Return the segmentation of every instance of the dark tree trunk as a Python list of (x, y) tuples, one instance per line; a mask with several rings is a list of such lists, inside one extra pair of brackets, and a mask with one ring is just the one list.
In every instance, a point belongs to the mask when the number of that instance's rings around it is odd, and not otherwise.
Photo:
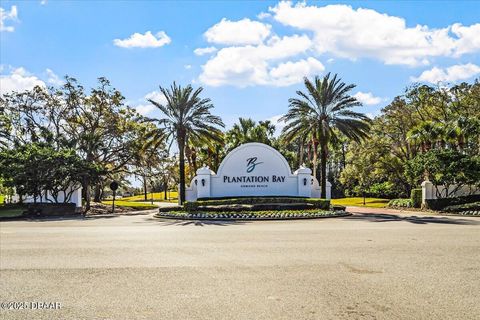
[(168, 193), (167, 195), (168, 189), (168, 185), (165, 181), (164, 186), (164, 200), (167, 200), (168, 198)]
[(144, 175), (143, 178), (143, 182), (144, 196), (144, 200), (147, 201), (148, 201), (147, 192), (147, 179)]
[(101, 202), (101, 183), (99, 183), (95, 185), (94, 194), (94, 202)]
[(197, 168), (198, 170), (197, 163), (197, 159), (196, 152), (195, 148), (192, 148), (191, 153), (191, 160), (193, 168), (192, 177), (193, 178), (196, 174)]
[(91, 197), (90, 190), (90, 182), (88, 178), (85, 178), (84, 181), (83, 185), (85, 202), (85, 213), (87, 213), (90, 209), (91, 208), (90, 201), (90, 195)]
[(179, 171), (180, 179), (179, 196), (180, 200), (180, 204), (183, 204), (185, 201), (185, 140), (184, 136), (180, 134), (178, 139), (179, 155), (179, 165), (180, 173)]

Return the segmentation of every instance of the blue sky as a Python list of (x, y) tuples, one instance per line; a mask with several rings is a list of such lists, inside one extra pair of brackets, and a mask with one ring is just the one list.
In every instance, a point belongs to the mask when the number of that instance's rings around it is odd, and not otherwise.
[(214, 112), (223, 118), (229, 128), (238, 117), (251, 117), (257, 120), (274, 119), (287, 111), (289, 98), (301, 87), (302, 76), (322, 75), (330, 71), (339, 74), (345, 82), (357, 84), (357, 88), (353, 91), (364, 104), (363, 111), (372, 116), (415, 80), (434, 84), (473, 81), (480, 73), (480, 1), (402, 1), (308, 2), (304, 3), (267, 1), (195, 1), (183, 2), (153, 1), (2, 1), (0, 33), (1, 92), (25, 89), (37, 84), (60, 84), (63, 76), (67, 74), (76, 78), (87, 87), (95, 85), (96, 77), (105, 76), (123, 93), (129, 104), (148, 116), (159, 116), (144, 97), (159, 99), (158, 86), (169, 86), (173, 81), (205, 87), (204, 96), (211, 98), (215, 106)]

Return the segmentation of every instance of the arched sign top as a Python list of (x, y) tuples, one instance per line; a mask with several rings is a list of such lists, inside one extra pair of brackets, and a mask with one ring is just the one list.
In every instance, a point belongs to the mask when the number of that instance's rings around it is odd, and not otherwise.
[(273, 172), (278, 175), (285, 176), (291, 176), (292, 174), (291, 170), (287, 161), (279, 151), (263, 143), (246, 143), (234, 149), (224, 158), (219, 167), (217, 174), (217, 176), (221, 176), (225, 174), (232, 175), (230, 174), (245, 175), (247, 176), (252, 175), (267, 175)]
[(246, 196), (282, 196), (319, 197), (319, 184), (311, 183), (316, 181), (311, 175), (311, 170), (302, 166), (293, 173), (287, 161), (280, 152), (269, 146), (261, 143), (246, 143), (232, 150), (222, 161), (216, 174), (207, 167), (198, 169), (190, 187), (186, 189), (186, 201), (193, 201), (199, 198), (208, 198)]

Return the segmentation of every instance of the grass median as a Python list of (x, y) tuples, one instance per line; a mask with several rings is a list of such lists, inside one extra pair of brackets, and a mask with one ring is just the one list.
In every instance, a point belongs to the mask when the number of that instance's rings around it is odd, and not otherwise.
[[(140, 210), (145, 210), (154, 209), (158, 208), (158, 206), (150, 204), (140, 202), (130, 201), (120, 200), (116, 200), (115, 202), (115, 206), (122, 207), (126, 207), (135, 209)], [(108, 200), (106, 201), (102, 201), (103, 204), (112, 206), (112, 201)]]
[(365, 198), (365, 206), (364, 203), (364, 198), (360, 197), (351, 197), (349, 198), (348, 198), (331, 199), (331, 204), (334, 205), (350, 206), (365, 207), (378, 208), (382, 208), (386, 207), (389, 201), (389, 199), (377, 198)]

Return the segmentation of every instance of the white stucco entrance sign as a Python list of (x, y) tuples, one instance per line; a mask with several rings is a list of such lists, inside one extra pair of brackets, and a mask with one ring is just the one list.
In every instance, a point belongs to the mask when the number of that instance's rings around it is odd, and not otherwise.
[[(216, 174), (207, 167), (199, 168), (189, 187), (186, 188), (186, 200), (191, 201), (201, 198), (233, 197), (240, 196), (295, 196), (320, 198), (320, 190), (318, 181), (313, 177), (309, 168), (302, 167), (292, 173), (287, 161), (276, 149), (261, 143), (248, 143), (240, 146), (229, 153), (222, 161)], [(330, 183), (327, 182), (327, 198), (330, 198)]]

